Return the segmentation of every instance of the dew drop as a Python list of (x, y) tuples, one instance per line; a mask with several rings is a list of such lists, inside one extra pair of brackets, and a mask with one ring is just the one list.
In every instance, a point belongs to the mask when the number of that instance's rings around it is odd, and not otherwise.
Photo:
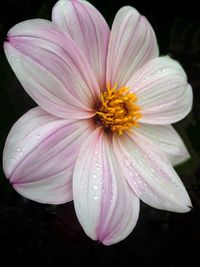
[(137, 187), (138, 186), (136, 181), (134, 181), (133, 184)]
[(178, 185), (176, 185), (177, 190), (181, 190), (181, 187)]
[(98, 186), (96, 185), (94, 185), (93, 188), (95, 191), (98, 190)]
[(21, 149), (20, 147), (16, 147), (18, 148), (16, 149), (18, 152), (22, 150)]
[(134, 176), (132, 172), (130, 170), (128, 173), (130, 177), (133, 177)]
[(18, 58), (15, 59), (16, 63), (20, 63), (22, 61)]
[(98, 177), (96, 176), (98, 175), (94, 174), (91, 176), (95, 179)]
[(14, 162), (15, 160), (14, 156), (13, 158), (12, 156), (11, 161)]
[(129, 161), (125, 160), (125, 164), (128, 168), (130, 165)]
[(94, 200), (98, 200), (98, 196), (96, 194), (94, 197)]

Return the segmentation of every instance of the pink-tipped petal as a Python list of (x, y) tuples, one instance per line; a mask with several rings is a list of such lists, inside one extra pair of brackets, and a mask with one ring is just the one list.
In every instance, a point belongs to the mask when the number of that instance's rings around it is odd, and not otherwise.
[(109, 83), (113, 86), (116, 82), (120, 86), (125, 85), (133, 75), (135, 71), (150, 60), (158, 56), (158, 48), (156, 38), (153, 30), (146, 18), (140, 15), (137, 10), (131, 7), (127, 6), (120, 9), (117, 14), (113, 23), (110, 40), (108, 53), (107, 70), (107, 83)]
[(186, 147), (181, 138), (174, 128), (170, 125), (153, 125), (141, 123), (141, 127), (137, 128), (137, 131), (148, 138), (160, 149), (165, 153), (167, 157), (174, 166), (182, 163), (190, 158), (189, 152), (188, 151)]
[(52, 15), (52, 19), (55, 24), (61, 29), (68, 33), (71, 37), (76, 43), (82, 51), (86, 57), (91, 67), (94, 72), (101, 89), (104, 89), (106, 85), (106, 64), (108, 45), (110, 30), (105, 20), (96, 8), (92, 6), (89, 2), (85, 1), (71, 0), (61, 0), (56, 3), (53, 9)]
[(114, 147), (119, 166), (120, 166), (129, 184), (138, 197), (146, 203), (155, 208), (178, 212), (189, 212), (192, 204), (183, 184), (177, 174), (164, 154), (153, 144), (145, 137), (135, 130), (128, 134), (120, 138), (115, 135), (114, 142)]
[(24, 88), (35, 101), (46, 111), (58, 117), (70, 119), (77, 119), (91, 117), (93, 113), (94, 104), (99, 96), (99, 88), (96, 80), (87, 60), (73, 40), (65, 33), (61, 31), (51, 22), (39, 19), (25, 21), (16, 25), (8, 32), (8, 41), (4, 44), (5, 53), (12, 68)]
[(187, 82), (187, 78), (185, 73), (183, 69), (180, 64), (176, 61), (167, 56), (154, 59), (145, 65), (133, 75), (132, 79), (126, 85), (131, 88), (137, 94), (138, 98), (138, 104), (141, 108), (142, 114), (141, 122), (152, 124), (170, 124), (178, 121), (182, 119), (190, 112), (192, 105), (192, 101), (193, 99), (191, 86)]
[(138, 218), (139, 210), (139, 198), (132, 192), (118, 167), (114, 153), (113, 154), (112, 142), (108, 135), (103, 133), (101, 127), (92, 134), (86, 140), (81, 147), (75, 166), (73, 180), (73, 193), (75, 208), (78, 218), (83, 228), (88, 236), (95, 240), (99, 240), (106, 245), (111, 245), (124, 239), (134, 228)]
[(3, 154), (3, 166), (6, 177), (8, 178), (14, 187), (19, 193), (28, 198), (39, 202), (53, 204), (60, 204), (72, 200), (72, 178), (75, 161), (81, 144), (92, 130), (92, 126), (88, 120), (84, 120), (72, 122), (57, 118), (44, 111), (40, 107), (36, 107), (28, 112), (19, 119), (15, 124), (8, 135)]

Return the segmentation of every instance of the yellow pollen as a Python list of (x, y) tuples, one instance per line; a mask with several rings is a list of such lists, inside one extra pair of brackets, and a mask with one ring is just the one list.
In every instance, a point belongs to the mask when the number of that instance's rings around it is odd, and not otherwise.
[(112, 89), (108, 83), (107, 90), (101, 93), (100, 97), (101, 105), (96, 113), (99, 119), (105, 128), (109, 129), (113, 132), (122, 135), (124, 131), (129, 129), (134, 126), (138, 128), (138, 121), (141, 117), (140, 107), (136, 105), (137, 99), (136, 93), (130, 92), (129, 88), (124, 86), (118, 89), (116, 83)]

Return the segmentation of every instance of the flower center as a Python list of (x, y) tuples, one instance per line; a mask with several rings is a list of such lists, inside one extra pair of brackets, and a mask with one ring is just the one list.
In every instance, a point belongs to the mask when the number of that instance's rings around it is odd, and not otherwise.
[(109, 84), (107, 87), (107, 90), (101, 93), (101, 105), (96, 113), (99, 119), (105, 128), (109, 129), (113, 132), (122, 135), (124, 131), (129, 129), (134, 126), (138, 127), (138, 121), (141, 117), (140, 108), (135, 103), (137, 102), (137, 98), (136, 93), (130, 92), (129, 88), (124, 86), (118, 89), (116, 84), (112, 89)]

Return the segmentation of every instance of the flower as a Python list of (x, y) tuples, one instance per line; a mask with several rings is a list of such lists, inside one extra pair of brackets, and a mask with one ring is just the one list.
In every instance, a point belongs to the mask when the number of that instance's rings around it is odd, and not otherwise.
[(41, 19), (29, 20), (15, 25), (8, 33), (4, 48), (9, 63), (24, 88), (38, 105), (23, 116), (16, 122), (8, 136), (3, 155), (3, 165), (5, 174), (17, 191), (25, 197), (42, 203), (59, 204), (73, 200), (77, 216), (86, 234), (92, 238), (108, 245), (121, 241), (133, 230), (138, 219), (139, 209), (139, 199), (155, 208), (178, 212), (190, 211), (191, 201), (181, 181), (172, 166), (188, 159), (189, 155), (185, 146), (171, 124), (183, 119), (191, 110), (192, 102), (192, 90), (185, 73), (179, 63), (167, 56), (160, 57), (154, 32), (148, 21), (133, 8), (128, 6), (121, 8), (114, 19), (111, 31), (101, 14), (88, 1), (70, 0), (59, 0), (54, 7), (52, 14), (52, 22)]

